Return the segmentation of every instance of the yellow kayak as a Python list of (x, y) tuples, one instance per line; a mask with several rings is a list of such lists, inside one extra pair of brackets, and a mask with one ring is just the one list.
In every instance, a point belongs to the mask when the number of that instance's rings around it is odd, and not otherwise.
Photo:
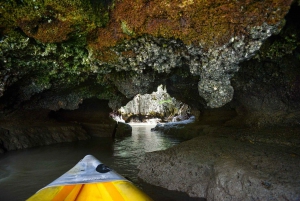
[(40, 190), (28, 199), (26, 201), (152, 201), (152, 199), (132, 184), (132, 183), (103, 164), (91, 155), (87, 155), (70, 170), (60, 177), (45, 187)]

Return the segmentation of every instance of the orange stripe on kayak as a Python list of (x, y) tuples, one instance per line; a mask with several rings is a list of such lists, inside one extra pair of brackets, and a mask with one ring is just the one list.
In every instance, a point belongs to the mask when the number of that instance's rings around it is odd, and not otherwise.
[(120, 193), (118, 189), (117, 189), (113, 183), (109, 182), (105, 183), (103, 183), (103, 184), (107, 191), (110, 195), (113, 200), (120, 201), (125, 201), (123, 197)]
[(64, 200), (65, 201), (73, 201), (77, 199), (78, 195), (79, 195), (81, 190), (83, 186), (82, 184), (78, 184), (77, 186), (76, 184), (74, 188)]
[(57, 193), (55, 197), (51, 200), (54, 201), (61, 201), (65, 199), (70, 193), (73, 189), (74, 189), (75, 185), (67, 185), (65, 186), (61, 189), (59, 193)]

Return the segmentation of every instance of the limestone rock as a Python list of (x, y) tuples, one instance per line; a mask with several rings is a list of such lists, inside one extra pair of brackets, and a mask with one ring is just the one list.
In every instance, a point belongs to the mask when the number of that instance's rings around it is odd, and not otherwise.
[(69, 142), (89, 139), (90, 137), (82, 127), (78, 125), (74, 124), (73, 125), (67, 124), (43, 124), (41, 121), (40, 124), (34, 126), (22, 125), (10, 127), (6, 127), (5, 129), (1, 128), (0, 143), (0, 147), (5, 151), (21, 149), (33, 147), (38, 146), (50, 145), (51, 144), (63, 142)]
[(74, 122), (80, 124), (86, 130), (89, 135), (96, 137), (112, 137), (114, 129), (118, 123), (109, 117), (109, 113), (112, 110), (108, 106), (108, 101), (104, 100), (101, 100), (94, 98), (91, 99), (87, 99), (82, 102), (77, 110), (61, 110), (54, 112), (52, 112), (52, 116), (57, 120), (61, 122)]
[(300, 37), (300, 24), (298, 20), (298, 14), (300, 11), (300, 7), (294, 4), (286, 18), (286, 22), (285, 26), (279, 34), (271, 37), (265, 42), (255, 57), (240, 64), (240, 70), (235, 75), (231, 81), (235, 91), (234, 100), (238, 105), (236, 111), (240, 114), (237, 121), (243, 121), (249, 126), (257, 126), (259, 127), (276, 125), (299, 125), (299, 102), (300, 98), (299, 94), (300, 84), (299, 80), (300, 50), (300, 45), (299, 41)]
[(230, 201), (247, 200), (290, 200), (295, 201), (300, 199), (300, 175), (298, 169), (300, 164), (299, 149), (288, 147), (277, 147), (264, 144), (254, 144), (247, 142), (236, 141), (230, 138), (218, 137), (198, 137), (164, 151), (159, 151), (146, 154), (145, 159), (139, 166), (139, 177), (152, 184), (164, 187), (173, 190), (187, 192), (190, 196), (207, 198), (208, 201), (215, 200)]
[(132, 134), (132, 128), (129, 124), (121, 122), (118, 122), (117, 129), (115, 135), (115, 137), (124, 137), (131, 136)]
[(136, 96), (124, 106), (119, 109), (122, 115), (128, 116), (133, 115), (147, 115), (163, 117), (167, 117), (171, 115), (174, 115), (179, 112), (182, 103), (171, 97), (163, 87), (164, 86), (159, 86), (156, 91), (151, 94), (142, 94), (144, 95), (139, 94)]
[(0, 98), (5, 106), (23, 107), (28, 109), (45, 108), (54, 110), (65, 109), (76, 109), (83, 99), (94, 97), (109, 100), (110, 108), (117, 109), (126, 101), (139, 93), (147, 93), (160, 84), (167, 78), (180, 71), (185, 70), (192, 76), (197, 76), (198, 84), (195, 92), (200, 101), (205, 100), (204, 106), (214, 108), (221, 107), (232, 100), (234, 91), (230, 80), (239, 69), (240, 63), (254, 56), (256, 52), (267, 38), (277, 33), (282, 28), (284, 17), (288, 12), (293, 1), (289, 0), (266, 1), (262, 2), (253, 0), (247, 1), (207, 1), (197, 0), (181, 2), (177, 1), (165, 2), (157, 0), (151, 1), (78, 1), (22, 1), (8, 0), (0, 3), (0, 72)]

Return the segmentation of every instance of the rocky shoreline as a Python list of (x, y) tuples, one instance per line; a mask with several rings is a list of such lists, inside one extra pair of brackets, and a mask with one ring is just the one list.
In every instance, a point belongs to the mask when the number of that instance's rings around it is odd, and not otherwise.
[(109, 117), (109, 113), (111, 110), (108, 106), (107, 101), (92, 99), (87, 99), (78, 108), (77, 110), (61, 110), (57, 111), (45, 110), (36, 110), (16, 111), (5, 115), (3, 114), (0, 115), (0, 153), (7, 151), (28, 148), (38, 146), (43, 146), (63, 142), (69, 142), (90, 139), (94, 137), (122, 137), (131, 135), (132, 129), (130, 125), (123, 123), (119, 123)]
[(29, 122), (25, 125), (21, 125), (16, 123), (10, 124), (0, 125), (0, 154), (9, 151), (34, 147), (39, 146), (44, 146), (57, 143), (68, 142), (72, 142), (82, 140), (86, 140), (97, 137), (116, 137), (120, 138), (131, 135), (132, 129), (130, 125), (125, 123), (118, 123), (112, 120), (112, 124), (92, 124), (82, 123), (42, 122)]
[(22, 125), (15, 125), (11, 127), (7, 125), (0, 127), (0, 153), (4, 153), (5, 151), (9, 151), (13, 150), (22, 149), (38, 146), (43, 146), (52, 144), (56, 143), (77, 141), (78, 140), (86, 140), (92, 138), (87, 133), (81, 126), (77, 124), (55, 123), (46, 123), (44, 122), (40, 124)]
[(208, 201), (213, 200), (227, 201), (250, 200), (293, 200), (295, 201), (300, 199), (300, 157), (299, 128), (295, 129), (291, 132), (285, 128), (278, 128), (277, 130), (283, 134), (280, 139), (271, 141), (265, 140), (276, 134), (276, 129), (271, 130), (251, 130), (247, 129), (243, 131), (229, 128), (219, 128), (214, 130), (210, 130), (209, 135), (204, 134), (191, 140), (182, 143), (167, 150), (147, 153), (145, 159), (139, 166), (139, 177), (148, 183), (166, 188), (170, 190), (175, 190), (188, 193), (192, 197), (206, 198)]

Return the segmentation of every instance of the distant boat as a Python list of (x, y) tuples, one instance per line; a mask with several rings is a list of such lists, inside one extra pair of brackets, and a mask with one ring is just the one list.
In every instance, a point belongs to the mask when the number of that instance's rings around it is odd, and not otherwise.
[(71, 169), (60, 177), (45, 187), (40, 190), (28, 199), (27, 201), (154, 201), (129, 181), (103, 164), (101, 162), (91, 155), (87, 155)]

